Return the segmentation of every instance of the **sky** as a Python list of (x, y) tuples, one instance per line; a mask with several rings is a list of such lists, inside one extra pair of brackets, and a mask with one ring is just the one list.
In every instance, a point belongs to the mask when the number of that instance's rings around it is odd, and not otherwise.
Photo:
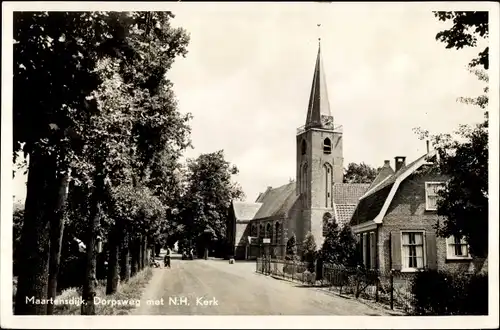
[[(479, 108), (458, 103), (456, 99), (461, 96), (478, 96), (484, 86), (467, 69), (467, 64), (482, 48), (446, 49), (444, 44), (435, 40), (436, 33), (449, 27), (450, 23), (438, 22), (429, 9), (405, 4), (328, 3), (179, 3), (170, 4), (175, 15), (172, 24), (186, 29), (191, 38), (186, 57), (177, 59), (167, 77), (173, 82), (180, 112), (193, 114), (191, 138), (194, 148), (185, 153), (186, 158), (223, 149), (227, 160), (238, 167), (240, 172), (234, 178), (241, 186), (249, 202), (269, 186), (278, 187), (295, 178), (296, 128), (304, 125), (316, 58), (319, 35), (331, 110), (336, 125), (343, 125), (344, 168), (351, 162), (364, 162), (374, 167), (382, 166), (385, 159), (394, 164), (394, 156), (406, 156), (409, 163), (426, 151), (425, 141), (420, 141), (412, 129), (420, 126), (434, 133), (452, 132), (461, 124), (477, 123), (484, 118)], [(19, 172), (14, 179), (15, 200), (24, 200), (26, 192), (25, 177)]]

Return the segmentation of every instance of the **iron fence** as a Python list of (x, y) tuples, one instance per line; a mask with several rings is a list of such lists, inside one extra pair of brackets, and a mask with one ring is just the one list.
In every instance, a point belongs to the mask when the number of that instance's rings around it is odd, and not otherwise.
[(278, 259), (264, 258), (258, 258), (256, 265), (256, 271), (263, 274), (267, 275), (271, 275), (285, 279), (297, 281), (307, 284), (312, 285), (316, 284), (315, 273), (308, 271), (308, 266), (311, 266), (307, 263), (298, 261)]
[(414, 274), (391, 271), (387, 273), (382, 273), (377, 270), (364, 269), (360, 267), (354, 268), (345, 267), (340, 265), (330, 265), (328, 264), (323, 266), (323, 276), (320, 283), (332, 291), (336, 291), (340, 294), (348, 295), (352, 295), (357, 298), (362, 298), (372, 300), (384, 304), (389, 305), (392, 309), (396, 308), (404, 310), (406, 312), (411, 312), (414, 298), (411, 292), (411, 285)]
[(319, 274), (316, 269), (306, 262), (279, 259), (265, 258), (257, 258), (256, 267), (256, 272), (298, 282), (310, 286), (316, 286), (323, 287), (330, 291), (335, 291), (342, 295), (351, 295), (357, 298), (369, 299), (390, 306), (392, 310), (395, 308), (403, 310), (408, 313), (412, 311), (413, 301), (413, 295), (411, 292), (411, 285), (414, 274), (395, 272), (382, 273), (376, 270), (370, 270), (359, 267), (355, 268), (329, 264), (319, 265), (314, 265), (321, 268)]

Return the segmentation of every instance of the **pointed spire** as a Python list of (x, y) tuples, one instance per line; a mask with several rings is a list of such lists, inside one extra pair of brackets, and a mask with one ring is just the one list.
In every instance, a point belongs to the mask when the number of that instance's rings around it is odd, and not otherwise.
[(309, 101), (306, 122), (306, 128), (313, 127), (322, 127), (323, 117), (332, 117), (330, 110), (326, 82), (323, 65), (321, 58), (321, 38), (318, 38), (318, 50), (311, 91)]

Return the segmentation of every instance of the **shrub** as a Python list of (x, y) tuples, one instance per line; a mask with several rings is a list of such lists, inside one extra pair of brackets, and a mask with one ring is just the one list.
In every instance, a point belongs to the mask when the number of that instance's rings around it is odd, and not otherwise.
[(286, 249), (286, 260), (295, 260), (297, 252), (296, 239), (295, 234), (293, 234), (287, 242)]
[(418, 315), (487, 315), (488, 311), (488, 276), (484, 274), (458, 274), (443, 272), (432, 270), (426, 270), (415, 275), (411, 285), (411, 291), (413, 295), (413, 312)]
[(315, 260), (317, 255), (316, 251), (317, 245), (316, 247), (315, 239), (311, 232), (308, 232), (305, 237), (302, 245), (303, 249), (303, 259), (307, 264), (307, 270), (312, 274), (315, 270)]
[(351, 267), (357, 266), (360, 262), (356, 247), (356, 241), (350, 227), (346, 224), (341, 228), (334, 222), (328, 225), (326, 236), (321, 249), (321, 255), (324, 261), (328, 263), (343, 265)]

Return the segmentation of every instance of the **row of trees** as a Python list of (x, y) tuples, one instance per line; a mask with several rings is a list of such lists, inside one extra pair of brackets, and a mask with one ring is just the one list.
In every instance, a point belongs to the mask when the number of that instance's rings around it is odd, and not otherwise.
[[(239, 187), (232, 184), (230, 178), (238, 170), (225, 161), (222, 151), (203, 155), (184, 168), (179, 161), (183, 151), (190, 146), (190, 115), (178, 112), (172, 84), (166, 76), (175, 58), (186, 54), (189, 37), (184, 29), (171, 27), (172, 12), (20, 12), (14, 14), (14, 160), (22, 152), (29, 161), (26, 199), (24, 213), (15, 223), (14, 256), (18, 278), (14, 314), (53, 314), (53, 305), (27, 303), (26, 296), (38, 299), (54, 298), (57, 293), (62, 247), (81, 239), (85, 250), (83, 290), (82, 314), (96, 314), (92, 299), (95, 294), (98, 253), (97, 247), (104, 243), (108, 263), (106, 292), (110, 294), (117, 290), (118, 280), (125, 281), (145, 265), (148, 248), (167, 234), (189, 232), (193, 238), (209, 227), (217, 237), (225, 230), (221, 220), (223, 210), (232, 199), (242, 195)], [(208, 185), (199, 185), (204, 177)], [(30, 98), (24, 95), (30, 90)]]

